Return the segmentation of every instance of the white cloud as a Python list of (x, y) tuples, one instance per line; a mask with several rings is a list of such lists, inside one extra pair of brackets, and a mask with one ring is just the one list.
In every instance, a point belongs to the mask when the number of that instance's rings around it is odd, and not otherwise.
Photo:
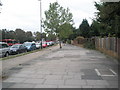
[[(32, 32), (37, 31), (39, 31), (40, 23), (39, 25), (40, 20), (40, 16), (39, 18), (40, 12), (39, 13), (40, 9), (40, 1), (36, 0), (2, 0), (3, 5), (2, 8), (2, 13), (0, 13), (0, 29), (5, 29), (3, 28), (15, 30), (16, 28), (20, 28), (26, 30), (26, 31), (31, 30)], [(94, 6), (94, 0), (57, 0), (60, 5), (64, 7), (65, 8), (69, 7), (70, 11), (73, 13), (73, 17), (75, 24), (75, 25), (77, 28), (80, 24), (83, 18), (84, 20), (84, 18), (88, 19), (89, 23), (91, 23), (91, 19), (90, 18), (94, 17), (95, 8)], [(52, 3), (56, 1), (56, 0), (42, 0), (42, 15), (44, 18), (44, 11), (49, 9), (49, 3)], [(99, 1), (100, 0), (95, 0), (95, 1)]]

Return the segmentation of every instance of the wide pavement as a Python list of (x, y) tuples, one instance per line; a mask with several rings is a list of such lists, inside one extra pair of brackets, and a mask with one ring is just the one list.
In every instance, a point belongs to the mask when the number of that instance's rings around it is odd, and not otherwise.
[(90, 50), (75, 46), (66, 44), (61, 49), (58, 48), (54, 50), (51, 50), (51, 52), (46, 53), (43, 55), (31, 60), (24, 63), (15, 67), (9, 69), (10, 72), (12, 72), (9, 76), (9, 77), (4, 80), (3, 81), (3, 88), (118, 88), (118, 64), (116, 60), (105, 55), (99, 52), (94, 50)]

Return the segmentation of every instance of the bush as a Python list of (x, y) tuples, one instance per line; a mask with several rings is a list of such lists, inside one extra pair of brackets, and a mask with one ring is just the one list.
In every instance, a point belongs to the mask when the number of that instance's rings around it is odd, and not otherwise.
[(67, 43), (70, 44), (71, 44), (71, 40), (67, 40)]
[(84, 43), (84, 48), (93, 49), (95, 49), (95, 46), (93, 42), (89, 41), (88, 41)]
[(85, 38), (80, 36), (79, 36), (74, 40), (76, 40), (78, 44), (82, 44), (85, 43)]

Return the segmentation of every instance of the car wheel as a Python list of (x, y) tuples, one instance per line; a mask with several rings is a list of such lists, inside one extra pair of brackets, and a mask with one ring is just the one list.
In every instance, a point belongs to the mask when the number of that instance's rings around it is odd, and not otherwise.
[(9, 56), (9, 54), (10, 53), (6, 52), (5, 57)]

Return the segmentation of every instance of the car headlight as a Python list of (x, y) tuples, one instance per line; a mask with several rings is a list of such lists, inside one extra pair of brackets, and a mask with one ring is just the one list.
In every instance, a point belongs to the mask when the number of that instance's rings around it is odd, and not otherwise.
[(18, 50), (12, 50), (16, 52)]

